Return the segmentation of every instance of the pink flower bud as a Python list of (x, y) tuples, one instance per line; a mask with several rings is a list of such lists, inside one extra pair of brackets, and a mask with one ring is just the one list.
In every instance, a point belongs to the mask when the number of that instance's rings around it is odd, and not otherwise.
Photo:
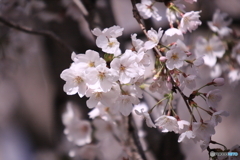
[(162, 62), (166, 62), (167, 60), (167, 58), (163, 56), (162, 56), (158, 59)]
[(187, 57), (188, 56), (191, 56), (193, 54), (190, 52), (186, 52)]
[(214, 78), (216, 79), (212, 79), (214, 80), (212, 81), (214, 86), (223, 86), (224, 84), (224, 78)]

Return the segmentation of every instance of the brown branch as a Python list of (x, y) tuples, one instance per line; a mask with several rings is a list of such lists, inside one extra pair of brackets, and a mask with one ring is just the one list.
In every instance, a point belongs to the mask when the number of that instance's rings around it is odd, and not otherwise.
[(75, 51), (61, 39), (58, 37), (53, 33), (49, 31), (40, 31), (34, 30), (31, 28), (24, 26), (20, 26), (22, 25), (15, 24), (7, 20), (1, 16), (0, 17), (0, 22), (5, 25), (7, 26), (23, 32), (30, 34), (39, 35), (49, 37), (53, 39), (54, 40), (59, 43), (60, 46), (65, 48), (70, 51)]
[(141, 144), (138, 134), (138, 130), (136, 124), (132, 115), (131, 113), (129, 116), (128, 122), (129, 126), (129, 130), (130, 134), (132, 134), (133, 139), (136, 146), (140, 155), (142, 156), (140, 157), (144, 160), (147, 160), (146, 156)]

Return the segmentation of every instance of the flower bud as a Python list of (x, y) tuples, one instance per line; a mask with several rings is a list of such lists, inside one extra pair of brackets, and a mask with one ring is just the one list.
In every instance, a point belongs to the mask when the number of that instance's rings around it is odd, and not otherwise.
[(165, 56), (161, 56), (159, 59), (160, 61), (164, 63), (165, 61), (166, 63), (167, 59)]
[(192, 54), (192, 52), (186, 52), (187, 57), (188, 56), (191, 56)]
[(214, 78), (216, 79), (212, 79), (214, 80), (212, 81), (214, 86), (223, 86), (224, 84), (224, 78)]

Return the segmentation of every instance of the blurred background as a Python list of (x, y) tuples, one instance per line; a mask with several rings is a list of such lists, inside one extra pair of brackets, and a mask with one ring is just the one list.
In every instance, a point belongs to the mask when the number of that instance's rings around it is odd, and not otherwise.
[[(63, 135), (63, 126), (61, 120), (61, 115), (67, 102), (71, 101), (75, 104), (81, 106), (82, 118), (88, 118), (87, 114), (88, 110), (85, 104), (86, 99), (80, 99), (77, 95), (73, 96), (67, 96), (63, 91), (64, 81), (60, 79), (60, 73), (70, 65), (72, 51), (79, 53), (83, 53), (88, 49), (99, 51), (95, 44), (94, 38), (90, 30), (96, 27), (104, 29), (114, 25), (118, 25), (124, 28), (124, 34), (120, 39), (122, 50), (130, 43), (130, 34), (137, 33), (139, 39), (145, 39), (144, 35), (141, 31), (136, 21), (132, 16), (131, 0), (52, 0), (0, 0), (0, 160), (53, 160), (70, 159), (67, 155), (70, 147)], [(213, 139), (224, 144), (229, 148), (240, 143), (240, 102), (239, 97), (240, 93), (240, 89), (239, 85), (233, 87), (228, 84), (220, 88), (223, 92), (223, 100), (221, 101), (220, 108), (229, 112), (231, 116), (223, 118), (223, 122), (216, 127), (216, 134)], [(195, 40), (198, 35), (207, 35), (211, 33), (206, 22), (211, 20), (214, 12), (217, 8), (224, 12), (228, 13), (233, 20), (231, 27), (235, 29), (236, 33), (239, 33), (240, 23), (240, 0), (198, 0), (198, 2), (191, 5), (187, 4), (186, 11), (196, 10), (202, 10), (201, 19), (203, 23), (198, 30), (185, 36), (185, 41), (189, 46)], [(202, 152), (199, 144), (195, 145), (192, 141), (182, 143), (179, 150), (177, 142), (170, 141), (172, 136), (154, 132), (156, 139), (151, 141), (159, 140), (158, 146), (152, 146), (154, 154), (163, 157), (162, 159), (170, 159), (202, 160), (209, 159), (206, 151)], [(152, 27), (156, 29), (160, 27), (164, 29), (170, 28), (165, 16), (166, 8), (163, 3), (156, 4), (163, 19), (159, 22), (152, 20), (146, 20), (147, 29)], [(198, 83), (204, 83), (209, 82), (210, 78), (204, 76), (210, 73), (210, 69), (205, 66), (203, 77)], [(178, 111), (181, 117), (186, 117), (187, 111), (181, 109)], [(33, 30), (38, 32), (25, 33)], [(165, 136), (170, 140), (163, 140)], [(81, 5), (85, 6), (81, 10)], [(179, 105), (183, 104), (180, 100)]]

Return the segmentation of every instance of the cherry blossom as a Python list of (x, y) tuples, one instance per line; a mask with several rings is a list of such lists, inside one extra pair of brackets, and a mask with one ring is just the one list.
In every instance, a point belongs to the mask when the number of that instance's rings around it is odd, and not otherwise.
[(114, 58), (110, 65), (112, 69), (119, 74), (119, 81), (124, 84), (125, 84), (130, 82), (132, 78), (137, 77), (138, 77), (139, 74), (138, 74), (137, 70), (139, 70), (138, 65), (135, 60), (135, 57), (130, 55), (134, 54), (131, 50), (127, 50), (120, 58)]
[(145, 19), (151, 18), (152, 17), (158, 21), (159, 21), (163, 18), (158, 14), (158, 10), (154, 5), (153, 7), (154, 3), (150, 0), (142, 0), (142, 2), (141, 3), (137, 3), (136, 6), (141, 16)]
[(237, 84), (240, 79), (240, 70), (233, 70), (228, 73), (229, 83), (233, 85), (234, 86)]
[(193, 132), (197, 138), (203, 141), (208, 141), (211, 135), (212, 137), (213, 133), (214, 135), (215, 133), (214, 125), (208, 122), (200, 123), (202, 122), (193, 122), (192, 126), (193, 128)]
[(88, 79), (89, 88), (95, 89), (99, 89), (103, 91), (104, 92), (106, 92), (110, 90), (114, 83), (115, 82), (119, 79), (118, 74), (116, 74), (113, 70), (106, 67), (107, 66), (99, 65), (101, 66), (97, 66), (95, 70), (93, 70), (86, 75), (86, 76)]
[(74, 62), (79, 68), (85, 70), (83, 71), (87, 73), (88, 70), (94, 68), (99, 65), (106, 65), (106, 61), (99, 56), (99, 53), (93, 50), (88, 50), (84, 53), (86, 54), (77, 54), (77, 55), (73, 52), (71, 57)]
[(185, 13), (182, 18), (180, 24), (179, 29), (184, 33), (186, 33), (188, 29), (189, 33), (190, 32), (197, 29), (199, 25), (201, 25), (202, 24), (200, 20), (199, 21), (200, 14), (199, 16), (200, 12), (201, 11), (192, 11)]
[(203, 59), (204, 59), (205, 64), (211, 67), (212, 67), (216, 64), (217, 60), (217, 58), (222, 58), (225, 52), (225, 48), (224, 44), (220, 39), (220, 38), (216, 36), (212, 36), (209, 40), (209, 41), (202, 37), (199, 37), (196, 42), (195, 47), (195, 52), (197, 55), (198, 56), (202, 56), (204, 55)]
[(116, 38), (122, 35), (124, 28), (122, 28), (119, 26), (113, 25), (115, 26), (109, 27), (111, 28), (106, 28), (102, 31), (98, 28), (94, 28), (92, 31), (92, 33), (96, 36), (101, 36), (101, 35), (105, 36), (109, 38)]
[[(98, 102), (100, 102), (104, 105), (107, 106), (111, 106), (114, 102), (119, 94), (120, 94), (118, 89), (117, 91), (116, 87), (114, 87), (115, 89), (111, 89), (110, 91), (106, 92), (98, 91), (94, 91), (90, 89), (86, 92), (86, 96), (89, 97), (90, 97), (87, 101), (87, 105), (89, 108), (93, 108), (97, 106)], [(117, 86), (116, 84), (115, 86)]]
[(212, 21), (208, 21), (208, 25), (213, 32), (217, 32), (221, 37), (226, 36), (228, 36), (232, 31), (233, 30), (228, 27), (231, 24), (232, 20), (233, 19), (229, 18), (227, 20), (228, 14), (224, 13), (221, 13), (219, 9), (217, 9), (214, 14), (213, 16), (213, 20)]
[(164, 44), (168, 44), (167, 45), (177, 41), (179, 38), (179, 40), (183, 40), (184, 38), (183, 33), (178, 29), (174, 28), (170, 28), (165, 31), (163, 36), (162, 39), (161, 39)]
[(79, 146), (81, 146), (91, 142), (91, 136), (92, 130), (90, 122), (85, 120), (81, 120), (77, 117), (76, 116), (73, 110), (72, 106), (68, 106), (66, 111), (63, 115), (62, 119), (65, 126), (64, 134), (66, 134), (68, 140), (74, 143)]
[(212, 124), (216, 126), (217, 124), (222, 122), (222, 117), (220, 116), (227, 116), (230, 114), (228, 112), (221, 110), (220, 111), (214, 112), (211, 118), (211, 122), (214, 123)]
[(152, 29), (147, 31), (147, 35), (149, 39), (146, 43), (145, 41), (144, 48), (148, 50), (154, 48), (159, 42), (159, 41), (163, 34), (163, 31), (160, 27), (158, 31), (158, 32), (151, 28)]
[(179, 68), (183, 66), (184, 61), (186, 58), (186, 54), (178, 45), (174, 45), (169, 49), (171, 50), (167, 51), (166, 56), (167, 60), (166, 65), (168, 68), (169, 69), (171, 70), (175, 68), (179, 69)]
[(117, 102), (116, 105), (121, 113), (125, 116), (127, 116), (131, 113), (133, 108), (133, 104), (136, 105), (140, 103), (139, 98), (143, 97), (142, 96), (142, 93), (138, 93), (140, 92), (134, 88), (136, 87), (132, 86), (126, 86), (126, 85), (122, 87), (122, 93), (118, 98), (116, 101)]
[(152, 127), (156, 128), (155, 124), (153, 123), (149, 114), (147, 111), (144, 111), (143, 107), (140, 112), (137, 110), (135, 110), (135, 111), (137, 115), (141, 115), (146, 119), (146, 123), (148, 127), (152, 128)]
[(210, 91), (209, 91), (206, 96), (207, 97), (206, 101), (209, 107), (213, 107), (211, 108), (216, 109), (218, 106), (219, 100), (220, 102), (222, 98), (221, 91), (219, 89), (215, 89)]
[(194, 135), (193, 131), (189, 130), (187, 131), (186, 131), (182, 133), (181, 134), (178, 139), (178, 142), (182, 142), (187, 136), (188, 139), (192, 139), (195, 138), (195, 133)]
[(177, 119), (171, 116), (163, 115), (161, 116), (155, 120), (155, 125), (161, 128), (162, 130), (162, 132), (169, 132), (174, 131), (176, 133), (180, 132), (179, 131), (179, 127), (177, 121)]
[(116, 38), (109, 38), (105, 36), (101, 35), (97, 37), (96, 41), (96, 45), (100, 48), (105, 52), (107, 53), (114, 54), (116, 56), (120, 55), (118, 53), (120, 52), (118, 52), (120, 44)]
[(196, 86), (196, 81), (195, 80), (197, 76), (195, 75), (188, 75), (185, 79), (185, 83), (186, 87), (190, 89), (194, 89)]
[(86, 82), (86, 76), (83, 70), (79, 69), (79, 65), (72, 64), (70, 68), (63, 71), (62, 72), (60, 76), (62, 79), (66, 81), (66, 83), (64, 85), (63, 89), (68, 95), (72, 95), (78, 93), (79, 96), (82, 97), (84, 96), (87, 89)]

